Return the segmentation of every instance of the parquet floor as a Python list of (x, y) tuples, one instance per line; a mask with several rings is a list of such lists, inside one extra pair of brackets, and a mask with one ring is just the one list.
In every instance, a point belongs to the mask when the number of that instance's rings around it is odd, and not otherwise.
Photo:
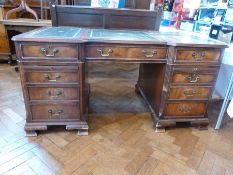
[(134, 85), (136, 80), (137, 66), (133, 65), (117, 65), (113, 70), (110, 65), (101, 64), (97, 66), (89, 65), (89, 82), (91, 83), (92, 91), (90, 103), (90, 131), (89, 136), (78, 136), (75, 131), (68, 132), (62, 127), (52, 127), (46, 132), (40, 132), (39, 136), (35, 138), (28, 138), (24, 136), (23, 128), (25, 121), (25, 112), (18, 72), (17, 74), (12, 66), (1, 64), (0, 67), (0, 174), (13, 175), (24, 174), (58, 175), (62, 174), (67, 175), (71, 174), (78, 175), (157, 175), (164, 174), (171, 175), (175, 174), (180, 175), (190, 175), (194, 174), (209, 175), (233, 175), (233, 122), (226, 117), (222, 129), (217, 132), (213, 128), (221, 103), (215, 102), (211, 105), (209, 111), (211, 119), (211, 124), (207, 131), (200, 131), (194, 128), (186, 127), (182, 127), (169, 129), (166, 133), (154, 133), (149, 112), (142, 99), (134, 93)]

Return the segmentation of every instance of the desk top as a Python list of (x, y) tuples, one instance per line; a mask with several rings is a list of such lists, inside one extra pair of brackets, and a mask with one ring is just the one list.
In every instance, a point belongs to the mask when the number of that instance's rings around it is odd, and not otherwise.
[(176, 32), (168, 32), (146, 31), (119, 30), (97, 29), (93, 29), (70, 27), (45, 27), (43, 28), (37, 29), (29, 32), (18, 35), (13, 38), (14, 41), (26, 41), (45, 42), (49, 41), (50, 42), (78, 43), (96, 43), (94, 42), (102, 43), (106, 43), (139, 44), (154, 44), (176, 46), (202, 47), (223, 48), (228, 46), (225, 43), (212, 39), (194, 33)]

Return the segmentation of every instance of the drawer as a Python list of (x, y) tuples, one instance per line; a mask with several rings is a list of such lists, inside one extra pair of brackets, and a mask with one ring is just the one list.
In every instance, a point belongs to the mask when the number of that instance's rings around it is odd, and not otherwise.
[(80, 120), (80, 112), (79, 103), (77, 102), (75, 103), (56, 104), (41, 104), (31, 105), (32, 119), (33, 120), (47, 121), (50, 120), (56, 120), (57, 122), (67, 120)]
[(168, 99), (171, 100), (179, 99), (183, 100), (188, 99), (208, 99), (212, 88), (210, 86), (206, 87), (202, 87), (184, 86), (172, 86), (174, 87), (170, 87), (170, 90), (168, 95)]
[(193, 67), (189, 67), (185, 66), (187, 67), (174, 67), (172, 71), (171, 78), (171, 83), (179, 83), (198, 84), (211, 84), (211, 85), (215, 82), (217, 73), (218, 73), (218, 68), (203, 68)]
[(8, 43), (8, 39), (4, 36), (0, 36), (0, 53), (9, 53), (10, 51)]
[(20, 45), (22, 52), (22, 59), (48, 59), (53, 60), (55, 59), (64, 61), (64, 59), (78, 60), (78, 46), (73, 44), (66, 44), (68, 45), (62, 44), (34, 44), (26, 45), (28, 44), (24, 44)]
[(44, 66), (32, 67), (28, 67), (24, 66), (25, 70), (25, 76), (26, 82), (27, 84), (44, 83), (58, 84), (59, 83), (79, 83), (80, 78), (79, 67), (68, 67), (50, 66)]
[(197, 48), (190, 49), (182, 48), (184, 49), (179, 49), (176, 51), (176, 55), (174, 61), (175, 62), (199, 62), (220, 63), (221, 53), (222, 52), (218, 49), (198, 49), (197, 51)]
[(79, 100), (79, 88), (59, 88), (41, 87), (28, 87), (28, 91), (30, 100)]
[(179, 102), (176, 102), (172, 103), (168, 103), (166, 104), (165, 113), (165, 118), (169, 118), (184, 117), (204, 117), (206, 110), (207, 104), (204, 102), (182, 102), (184, 103)]
[(86, 54), (87, 59), (120, 59), (124, 60), (131, 59), (152, 59), (152, 60), (156, 59), (160, 59), (165, 60), (166, 58), (167, 49), (164, 47), (157, 47), (147, 46), (149, 47), (141, 46), (136, 47), (134, 46), (125, 46), (107, 45), (87, 45), (86, 48)]
[(55, 83), (53, 84), (62, 83), (79, 83), (79, 77), (78, 73), (74, 72), (26, 72), (26, 82), (29, 83)]

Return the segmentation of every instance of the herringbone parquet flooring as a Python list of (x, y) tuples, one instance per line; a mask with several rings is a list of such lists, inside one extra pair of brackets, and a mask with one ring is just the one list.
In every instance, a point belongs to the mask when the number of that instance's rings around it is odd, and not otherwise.
[(211, 105), (209, 111), (211, 119), (211, 124), (207, 131), (200, 131), (194, 128), (186, 127), (173, 128), (164, 133), (157, 134), (153, 130), (150, 114), (142, 99), (134, 93), (134, 85), (136, 81), (137, 69), (137, 65), (117, 65), (113, 70), (110, 64), (101, 64), (95, 65), (89, 65), (89, 80), (92, 92), (90, 102), (89, 122), (91, 128), (88, 136), (78, 136), (75, 131), (67, 131), (62, 127), (51, 127), (47, 132), (40, 132), (39, 137), (29, 138), (25, 137), (23, 129), (25, 121), (25, 112), (20, 83), (19, 76), (10, 65), (0, 64), (0, 174), (12, 175), (25, 174), (58, 175), (62, 174), (67, 175), (71, 174), (78, 175), (158, 175), (162, 174), (173, 175), (171, 174), (184, 175), (198, 174), (207, 175), (233, 175), (233, 122), (225, 117), (228, 121), (225, 121), (221, 130), (217, 132), (213, 128), (221, 103), (216, 102)]

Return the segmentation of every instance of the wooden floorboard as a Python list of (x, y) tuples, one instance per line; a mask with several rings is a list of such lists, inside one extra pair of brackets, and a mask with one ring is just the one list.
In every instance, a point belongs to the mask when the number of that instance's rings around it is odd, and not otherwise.
[(213, 101), (209, 107), (210, 125), (207, 131), (200, 131), (195, 128), (182, 126), (181, 127), (168, 129), (165, 133), (155, 133), (153, 129), (153, 124), (149, 111), (142, 98), (134, 93), (134, 88), (137, 78), (138, 65), (118, 64), (114, 66), (107, 64), (89, 64), (89, 82), (91, 85), (90, 110), (89, 114), (90, 132), (88, 136), (78, 136), (76, 131), (66, 131), (63, 126), (55, 127), (50, 127), (48, 131), (40, 131), (38, 137), (30, 138), (26, 137), (23, 129), (26, 117), (25, 110), (20, 82), (19, 74), (15, 72), (14, 67), (4, 64), (0, 64), (0, 174), (13, 175), (18, 174), (39, 175), (66, 174), (81, 175), (175, 175), (190, 175), (195, 174), (202, 175), (233, 175), (233, 121), (226, 115), (223, 122), (222, 127), (218, 132), (213, 129), (221, 106), (221, 101)]

